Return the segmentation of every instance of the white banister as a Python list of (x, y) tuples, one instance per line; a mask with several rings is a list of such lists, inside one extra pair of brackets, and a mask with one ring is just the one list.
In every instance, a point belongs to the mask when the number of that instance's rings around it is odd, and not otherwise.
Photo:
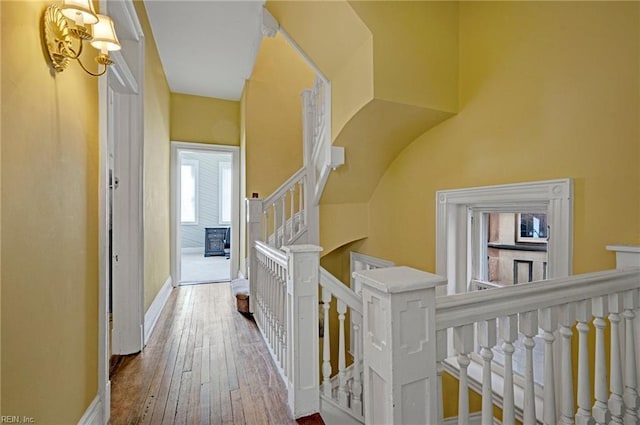
[(437, 423), (441, 425), (444, 421), (443, 396), (443, 389), (442, 376), (444, 369), (444, 362), (447, 357), (448, 337), (447, 330), (438, 330), (436, 333), (436, 365), (437, 387)]
[(287, 318), (286, 322), (287, 330), (287, 364), (291, 364), (290, 373), (287, 377), (288, 397), (289, 405), (295, 418), (309, 415), (319, 411), (319, 387), (318, 366), (319, 362), (318, 331), (318, 292), (319, 270), (319, 254), (322, 248), (312, 245), (294, 245), (281, 248), (286, 253), (288, 266), (286, 278), (287, 282)]
[(361, 376), (362, 348), (362, 334), (361, 330), (362, 324), (362, 314), (355, 310), (351, 310), (352, 332), (352, 338), (354, 338), (353, 363), (353, 373), (352, 390), (351, 407), (355, 414), (359, 416), (363, 415), (362, 393), (363, 392)]
[(561, 410), (560, 423), (566, 425), (570, 425), (574, 424), (574, 407), (573, 384), (572, 359), (571, 347), (572, 327), (575, 322), (575, 313), (573, 303), (565, 303), (560, 305), (559, 314), (559, 333), (561, 337), (561, 353), (560, 357), (561, 389), (560, 395), (561, 405)]
[(482, 391), (482, 425), (493, 425), (493, 410), (492, 387), (492, 377), (491, 362), (494, 356), (492, 349), (496, 344), (497, 340), (496, 323), (496, 319), (485, 320), (478, 322), (477, 333), (478, 331), (478, 342), (481, 348), (481, 356), (483, 360)]
[(525, 375), (524, 402), (523, 425), (533, 425), (536, 423), (535, 400), (534, 374), (533, 365), (533, 349), (535, 345), (534, 337), (538, 334), (538, 312), (536, 310), (520, 313), (519, 316), (519, 326), (520, 332), (524, 335), (525, 357)]
[(273, 193), (262, 201), (262, 213), (264, 218), (262, 226), (262, 240), (276, 248), (295, 243), (307, 230), (308, 203), (304, 189), (307, 176), (306, 166), (295, 173)]
[(517, 339), (518, 334), (517, 327), (517, 315), (508, 315), (500, 318), (500, 334), (503, 340), (502, 350), (505, 354), (504, 364), (505, 374), (503, 404), (503, 425), (514, 425), (515, 421), (515, 408), (513, 374), (513, 354), (515, 350), (513, 344)]
[(340, 299), (337, 300), (338, 324), (339, 329), (338, 356), (338, 373), (339, 377), (338, 396), (338, 401), (341, 406), (347, 407), (348, 403), (347, 398), (347, 387), (346, 364), (345, 319), (345, 315), (347, 307), (345, 303)]
[(458, 425), (467, 425), (469, 422), (469, 387), (467, 369), (470, 363), (469, 353), (473, 351), (474, 347), (473, 334), (473, 325), (465, 325), (454, 328), (454, 348), (457, 354), (457, 359), (460, 370), (459, 388), (458, 419)]
[(319, 254), (321, 248), (310, 245), (299, 245), (277, 249), (260, 241), (254, 241), (254, 253), (253, 294), (255, 308), (253, 312), (256, 323), (287, 386), (289, 408), (296, 418), (317, 412), (319, 408), (319, 381), (317, 372), (318, 358), (318, 286)]
[(592, 313), (594, 317), (593, 323), (596, 330), (595, 363), (594, 390), (595, 402), (592, 410), (594, 419), (598, 425), (608, 425), (611, 418), (608, 406), (607, 369), (605, 353), (605, 340), (606, 318), (608, 314), (608, 305), (606, 296), (600, 296), (592, 299)]
[(364, 404), (366, 424), (435, 424), (438, 419), (436, 357), (435, 300), (435, 287), (446, 284), (445, 278), (406, 267), (392, 267), (355, 272), (355, 278), (362, 288), (363, 305), (364, 361)]
[[(459, 374), (460, 386), (458, 419), (464, 422), (467, 418), (464, 390), (467, 385), (467, 355), (460, 347), (461, 330), (466, 326), (476, 324), (476, 340), (474, 346), (480, 349), (474, 360), (479, 364), (468, 368), (475, 387), (483, 396), (483, 410), (488, 411), (494, 406), (484, 400), (492, 392), (489, 376), (492, 353), (487, 321), (498, 319), (503, 354), (502, 424), (513, 424), (517, 418), (527, 425), (541, 421), (545, 424), (607, 424), (611, 423), (638, 424), (637, 406), (638, 402), (637, 368), (640, 361), (636, 336), (635, 323), (640, 303), (640, 268), (626, 268), (553, 279), (533, 284), (444, 296), (436, 299), (436, 333), (439, 337), (437, 354), (447, 342), (440, 340), (440, 336), (452, 331), (458, 362), (457, 368), (453, 357), (446, 360), (447, 369)], [(514, 391), (513, 365), (515, 348), (522, 345), (525, 351), (517, 353), (518, 362), (523, 361), (522, 384)], [(533, 369), (543, 365), (544, 384), (541, 396), (536, 394)], [(595, 327), (595, 352), (590, 352), (587, 338), (592, 319)], [(574, 324), (577, 330), (577, 353), (573, 351), (572, 339)], [(573, 370), (577, 365), (577, 406), (576, 410)], [(592, 359), (596, 365), (593, 374), (595, 384), (591, 392), (591, 371), (589, 367)], [(540, 327), (544, 350), (535, 349)], [(610, 354), (606, 357), (605, 348), (610, 333)], [(544, 357), (534, 361), (534, 353), (544, 351)], [(490, 423), (492, 417), (483, 415), (482, 423)], [(611, 323), (611, 332), (606, 332), (607, 323)], [(437, 365), (441, 359), (437, 355), (433, 362)], [(554, 358), (557, 353), (560, 357), (557, 365)], [(557, 339), (560, 353), (554, 346)], [(478, 372), (482, 363), (482, 378)]]
[(558, 323), (556, 307), (547, 307), (539, 310), (539, 318), (540, 326), (543, 331), (543, 339), (545, 344), (544, 355), (544, 384), (543, 397), (543, 423), (546, 425), (556, 425), (556, 405), (554, 351), (553, 345), (555, 340), (554, 332)]
[(306, 170), (303, 166), (290, 177), (270, 195), (264, 199), (263, 204), (266, 206), (271, 205), (284, 196), (294, 184), (304, 179), (306, 175)]
[(609, 304), (609, 321), (611, 325), (611, 333), (610, 356), (609, 362), (610, 364), (610, 395), (608, 404), (611, 415), (611, 424), (622, 424), (625, 409), (623, 397), (622, 371), (622, 367), (620, 347), (620, 334), (619, 325), (621, 320), (620, 315), (622, 312), (622, 293), (610, 294), (608, 298)]
[(262, 218), (262, 200), (258, 198), (246, 199), (247, 243), (248, 256), (247, 261), (248, 272), (247, 274), (250, 284), (250, 288), (249, 307), (251, 312), (255, 312), (256, 293), (257, 267), (255, 249), (255, 242), (261, 240)]
[(623, 316), (625, 320), (625, 363), (624, 400), (626, 407), (626, 413), (624, 419), (625, 425), (630, 424), (637, 424), (640, 404), (637, 385), (637, 366), (636, 361), (637, 347), (640, 342), (635, 339), (634, 320), (636, 316), (636, 311), (640, 306), (640, 290), (637, 289), (629, 291), (624, 294), (624, 311)]
[(332, 370), (330, 359), (330, 322), (329, 311), (332, 294), (328, 288), (324, 287), (322, 289), (323, 324), (323, 348), (322, 363), (323, 385), (323, 392), (325, 396), (330, 397), (332, 391), (330, 379)]
[(583, 300), (576, 303), (576, 315), (578, 335), (579, 340), (578, 345), (578, 371), (577, 394), (578, 409), (575, 416), (575, 421), (577, 425), (594, 425), (594, 420), (591, 414), (591, 389), (589, 367), (589, 355), (587, 343), (587, 337), (589, 329), (589, 323), (592, 317), (591, 304), (590, 300)]
[[(359, 421), (363, 421), (362, 347), (362, 298), (323, 268), (320, 266), (320, 285), (322, 289), (322, 299), (324, 311), (324, 325), (322, 367), (323, 384), (322, 393), (323, 399), (333, 403)], [(337, 315), (332, 317), (338, 324), (338, 346), (332, 348), (337, 349), (337, 361), (338, 369), (334, 377), (331, 362), (331, 338), (329, 324), (331, 320), (329, 306), (333, 297), (336, 299), (336, 311)], [(350, 325), (351, 350), (347, 351), (347, 325), (346, 316), (348, 312), (351, 318)], [(348, 354), (352, 355), (353, 363), (347, 364)]]

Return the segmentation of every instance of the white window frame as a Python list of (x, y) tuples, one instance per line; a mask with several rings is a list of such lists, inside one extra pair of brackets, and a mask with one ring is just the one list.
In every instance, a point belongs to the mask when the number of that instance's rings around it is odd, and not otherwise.
[[(447, 278), (447, 287), (438, 288), (438, 295), (462, 293), (469, 291), (474, 273), (478, 273), (477, 268), (484, 253), (473, 249), (483, 232), (482, 219), (474, 229), (472, 220), (484, 212), (540, 211), (547, 209), (547, 223), (550, 228), (547, 246), (548, 268), (548, 278), (569, 276), (572, 272), (573, 212), (573, 183), (571, 178), (564, 179), (440, 191), (436, 192), (436, 273)], [(471, 386), (479, 390), (482, 380), (482, 366), (473, 360), (468, 370)], [(492, 377), (494, 392), (494, 402), (500, 406), (502, 402), (499, 389), (504, 387), (503, 377), (493, 371)], [(515, 380), (516, 404), (524, 399), (518, 393), (523, 394), (523, 387)], [(445, 361), (445, 369), (457, 375), (457, 362)], [(453, 355), (452, 339), (449, 337), (448, 354)], [(523, 406), (519, 404), (517, 411), (520, 421)], [(541, 417), (541, 409), (536, 408), (536, 415)], [(537, 396), (536, 405), (542, 401)]]
[(182, 221), (182, 212), (180, 208), (180, 224), (190, 226), (194, 225), (198, 225), (199, 219), (199, 192), (199, 161), (196, 159), (188, 159), (180, 158), (180, 185), (179, 191), (180, 201), (180, 205), (182, 205), (182, 193), (181, 189), (182, 185), (182, 166), (186, 165), (193, 167), (194, 173), (194, 221)]
[[(219, 185), (218, 189), (219, 197), (219, 220), (220, 224), (230, 224), (232, 216), (232, 210), (231, 206), (232, 200), (233, 175), (232, 170), (232, 165), (230, 161), (228, 162), (219, 162)], [(229, 190), (228, 199), (225, 199), (223, 188), (224, 176), (225, 172), (228, 172), (229, 178), (230, 178), (228, 190)], [(228, 220), (224, 220), (224, 216), (223, 211), (226, 204), (229, 208), (229, 215)]]
[(572, 269), (573, 199), (572, 179), (567, 179), (545, 181), (439, 191), (436, 194), (436, 273), (447, 278), (446, 293), (451, 294), (467, 292), (467, 287), (471, 277), (471, 268), (467, 260), (471, 254), (468, 244), (471, 228), (470, 223), (473, 209), (511, 212), (516, 211), (539, 210), (541, 206), (546, 206), (548, 223), (550, 230), (547, 248), (549, 261), (548, 278), (570, 276)]

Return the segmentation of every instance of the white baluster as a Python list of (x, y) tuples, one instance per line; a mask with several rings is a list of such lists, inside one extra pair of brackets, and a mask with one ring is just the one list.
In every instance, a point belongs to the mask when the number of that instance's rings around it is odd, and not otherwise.
[(625, 425), (636, 425), (638, 421), (640, 403), (640, 399), (638, 394), (637, 383), (636, 347), (640, 342), (635, 340), (634, 320), (636, 316), (635, 311), (640, 305), (640, 290), (635, 289), (626, 292), (624, 295), (624, 311), (623, 316), (625, 319), (625, 370), (624, 393), (624, 398), (626, 409), (624, 420)]
[(444, 370), (443, 362), (447, 357), (448, 337), (446, 328), (436, 332), (436, 365), (437, 387), (437, 406), (438, 410), (437, 415), (438, 424), (444, 424), (443, 400), (442, 396), (443, 392), (442, 383), (442, 374)]
[(513, 361), (512, 357), (514, 351), (513, 342), (517, 340), (517, 315), (513, 315), (499, 318), (500, 328), (500, 335), (504, 342), (502, 346), (505, 355), (504, 362), (504, 375), (503, 421), (503, 425), (514, 425), (515, 421), (514, 393), (513, 378)]
[(299, 216), (300, 227), (301, 229), (303, 224), (306, 224), (306, 219), (305, 221), (306, 214), (304, 206), (304, 201), (305, 197), (304, 192), (304, 184), (305, 180), (304, 178), (298, 182), (299, 190), (298, 189), (299, 197), (299, 210), (300, 218)]
[(337, 298), (337, 306), (339, 325), (338, 372), (339, 374), (338, 399), (338, 403), (345, 408), (348, 404), (347, 384), (346, 365), (346, 355), (345, 332), (345, 322), (346, 304), (341, 300)]
[(284, 267), (280, 267), (280, 273), (279, 280), (280, 286), (279, 291), (280, 305), (279, 309), (280, 315), (280, 328), (281, 358), (281, 362), (283, 370), (286, 370), (286, 271)]
[(290, 195), (290, 229), (289, 242), (290, 244), (293, 240), (295, 233), (296, 235), (295, 224), (295, 213), (294, 209), (295, 201), (295, 183), (290, 189), (289, 191)]
[(323, 287), (322, 290), (322, 296), (324, 316), (323, 320), (324, 324), (323, 337), (323, 361), (322, 365), (323, 381), (323, 386), (322, 390), (325, 396), (331, 398), (332, 389), (330, 379), (332, 371), (332, 368), (330, 360), (330, 337), (329, 314), (330, 304), (332, 296), (331, 292), (327, 288)]
[(275, 341), (274, 342), (274, 351), (277, 360), (280, 366), (282, 365), (282, 359), (280, 355), (281, 343), (280, 344), (282, 333), (281, 335), (280, 306), (280, 299), (281, 289), (280, 272), (281, 266), (277, 264), (274, 264), (275, 269), (274, 288), (274, 334)]
[(610, 420), (610, 412), (608, 407), (607, 368), (605, 352), (605, 338), (606, 318), (608, 314), (608, 301), (606, 296), (592, 299), (592, 311), (594, 318), (594, 326), (596, 330), (595, 364), (594, 387), (595, 402), (592, 411), (596, 423), (600, 425), (608, 425)]
[(576, 303), (576, 319), (578, 322), (577, 327), (579, 340), (578, 361), (578, 372), (577, 393), (578, 409), (575, 418), (576, 425), (593, 425), (595, 422), (591, 414), (591, 391), (589, 367), (589, 355), (587, 343), (587, 337), (589, 329), (589, 322), (592, 316), (590, 300), (584, 300)]
[(269, 318), (269, 343), (271, 348), (273, 349), (275, 336), (274, 313), (273, 305), (274, 303), (274, 293), (275, 279), (273, 267), (273, 261), (269, 258), (269, 277), (268, 282), (269, 282), (267, 298), (267, 302)]
[(469, 422), (469, 405), (468, 394), (469, 390), (467, 369), (470, 362), (468, 354), (474, 350), (473, 331), (473, 325), (464, 325), (454, 328), (454, 348), (458, 355), (457, 360), (460, 368), (459, 383), (458, 423), (460, 425), (467, 425)]
[(281, 239), (279, 245), (279, 247), (284, 245), (287, 240), (287, 230), (286, 207), (286, 191), (280, 199), (281, 225)]
[(550, 307), (539, 310), (539, 316), (540, 326), (544, 332), (543, 338), (545, 343), (544, 362), (544, 378), (543, 401), (543, 423), (546, 425), (556, 425), (555, 383), (555, 379), (553, 345), (555, 338), (553, 333), (557, 327), (557, 309), (554, 307)]
[(535, 404), (535, 391), (534, 382), (533, 359), (533, 349), (535, 345), (534, 337), (538, 334), (538, 320), (537, 311), (530, 311), (519, 314), (519, 326), (520, 332), (524, 335), (525, 357), (525, 377), (524, 398), (523, 425), (533, 425), (536, 423)]
[(482, 425), (493, 425), (493, 410), (492, 387), (492, 377), (491, 364), (493, 357), (492, 347), (496, 345), (497, 336), (495, 319), (485, 321), (481, 321), (477, 323), (478, 341), (481, 348), (481, 354), (483, 361), (482, 409)]
[(559, 321), (560, 327), (559, 332), (561, 336), (561, 357), (560, 361), (561, 369), (561, 393), (560, 397), (561, 403), (561, 412), (560, 423), (567, 425), (574, 424), (574, 407), (573, 384), (572, 361), (571, 345), (572, 327), (575, 321), (575, 313), (573, 304), (569, 303), (560, 306), (560, 316)]
[(625, 411), (623, 396), (622, 367), (620, 347), (620, 330), (619, 325), (621, 320), (620, 315), (623, 309), (623, 305), (622, 294), (613, 294), (609, 296), (609, 320), (611, 324), (610, 364), (610, 386), (609, 409), (611, 413), (611, 424), (622, 424)]
[(264, 211), (263, 212), (264, 219), (263, 222), (263, 241), (267, 244), (269, 244), (268, 235), (269, 222), (269, 218), (268, 209)]
[(361, 372), (362, 350), (362, 334), (361, 330), (362, 320), (362, 315), (355, 310), (351, 310), (351, 319), (353, 324), (351, 338), (354, 338), (353, 369), (352, 392), (350, 407), (356, 414), (360, 416), (363, 414), (362, 405), (362, 387)]

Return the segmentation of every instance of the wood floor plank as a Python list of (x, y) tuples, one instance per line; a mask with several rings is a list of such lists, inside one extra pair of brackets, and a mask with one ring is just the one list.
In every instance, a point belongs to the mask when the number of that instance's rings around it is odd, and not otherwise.
[[(117, 425), (161, 424), (202, 425), (220, 424), (225, 425), (287, 425), (296, 423), (288, 414), (286, 389), (254, 322), (236, 311), (235, 304), (228, 284), (207, 284), (180, 287), (173, 290), (143, 353), (125, 358), (119, 363), (112, 378), (112, 407), (110, 424)], [(304, 424), (323, 424), (320, 418)]]

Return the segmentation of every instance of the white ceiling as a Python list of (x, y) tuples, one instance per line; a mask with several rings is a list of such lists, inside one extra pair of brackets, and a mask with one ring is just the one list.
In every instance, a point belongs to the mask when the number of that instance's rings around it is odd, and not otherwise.
[(246, 79), (250, 77), (262, 36), (261, 30), (263, 1), (179, 0), (144, 0), (161, 61), (172, 92), (234, 100), (239, 100)]

